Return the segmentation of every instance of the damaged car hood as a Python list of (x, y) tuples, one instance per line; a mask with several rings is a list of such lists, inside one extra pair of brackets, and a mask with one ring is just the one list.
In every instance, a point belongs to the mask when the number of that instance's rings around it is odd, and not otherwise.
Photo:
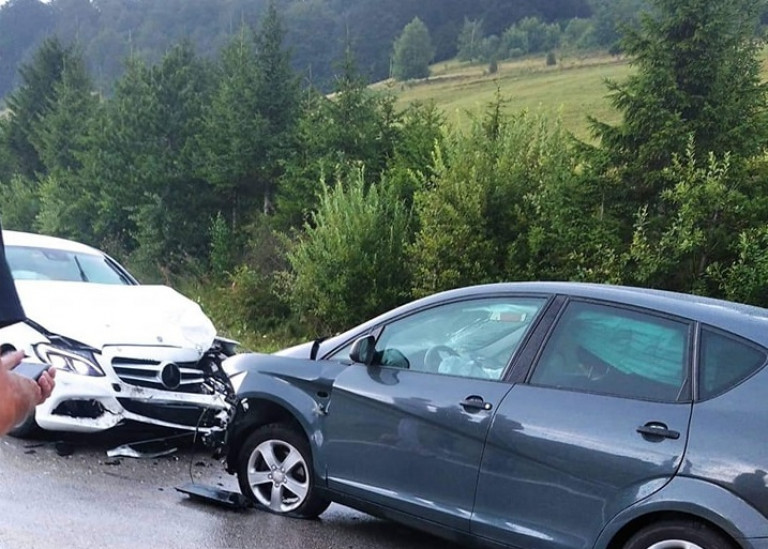
[(74, 282), (17, 280), (16, 285), (27, 317), (51, 332), (70, 338), (98, 349), (110, 344), (135, 345), (157, 344), (196, 349), (203, 351), (210, 347), (216, 335), (215, 327), (197, 304), (169, 287), (156, 285), (115, 285)]

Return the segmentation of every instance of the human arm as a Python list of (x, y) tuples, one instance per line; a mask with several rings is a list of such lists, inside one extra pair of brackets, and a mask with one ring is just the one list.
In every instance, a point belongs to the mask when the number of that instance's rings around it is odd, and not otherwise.
[(35, 407), (49, 397), (54, 387), (55, 370), (51, 369), (43, 374), (36, 382), (13, 372), (12, 368), (19, 364), (24, 355), (20, 350), (3, 355), (0, 359), (0, 435), (3, 435), (20, 423), (33, 411)]

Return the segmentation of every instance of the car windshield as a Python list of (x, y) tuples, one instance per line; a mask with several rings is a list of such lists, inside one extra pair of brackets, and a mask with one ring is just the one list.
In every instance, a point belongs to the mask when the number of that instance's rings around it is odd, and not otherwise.
[(14, 280), (41, 280), (74, 281), (107, 284), (128, 285), (132, 283), (106, 256), (95, 254), (80, 253), (46, 248), (18, 246), (6, 246), (6, 256)]

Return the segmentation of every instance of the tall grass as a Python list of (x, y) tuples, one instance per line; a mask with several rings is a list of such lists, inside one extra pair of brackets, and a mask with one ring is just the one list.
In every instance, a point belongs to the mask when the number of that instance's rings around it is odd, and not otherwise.
[(547, 66), (545, 55), (540, 56), (499, 63), (497, 72), (490, 75), (487, 65), (469, 64), (453, 61), (432, 66), (432, 77), (421, 81), (402, 83), (390, 81), (376, 84), (373, 88), (390, 90), (396, 95), (398, 106), (403, 107), (412, 102), (432, 102), (443, 111), (449, 124), (466, 127), (473, 116), (478, 116), (488, 104), (492, 103), (498, 90), (505, 99), (505, 109), (509, 114), (527, 110), (560, 116), (565, 128), (581, 139), (590, 139), (587, 115), (611, 123), (619, 122), (621, 116), (610, 104), (605, 83), (606, 79), (622, 82), (632, 70), (626, 59), (605, 54), (594, 54), (581, 56), (569, 55), (558, 57), (556, 66)]

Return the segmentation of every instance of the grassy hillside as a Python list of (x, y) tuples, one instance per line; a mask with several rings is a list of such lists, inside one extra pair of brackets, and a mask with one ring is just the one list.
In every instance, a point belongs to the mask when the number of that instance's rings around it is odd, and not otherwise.
[(432, 77), (423, 81), (403, 83), (389, 81), (377, 84), (375, 88), (389, 87), (397, 96), (399, 106), (415, 101), (433, 101), (445, 113), (447, 122), (461, 126), (467, 123), (471, 116), (481, 113), (486, 106), (493, 101), (498, 87), (506, 103), (507, 112), (517, 112), (524, 109), (543, 111), (562, 118), (564, 126), (578, 137), (589, 139), (587, 115), (612, 123), (619, 120), (619, 113), (612, 108), (607, 97), (606, 79), (622, 81), (630, 74), (631, 69), (626, 59), (604, 54), (597, 54), (590, 56), (561, 58), (555, 66), (546, 66), (544, 56), (500, 63), (496, 74), (488, 74), (488, 65), (472, 65), (453, 62), (432, 66)]

